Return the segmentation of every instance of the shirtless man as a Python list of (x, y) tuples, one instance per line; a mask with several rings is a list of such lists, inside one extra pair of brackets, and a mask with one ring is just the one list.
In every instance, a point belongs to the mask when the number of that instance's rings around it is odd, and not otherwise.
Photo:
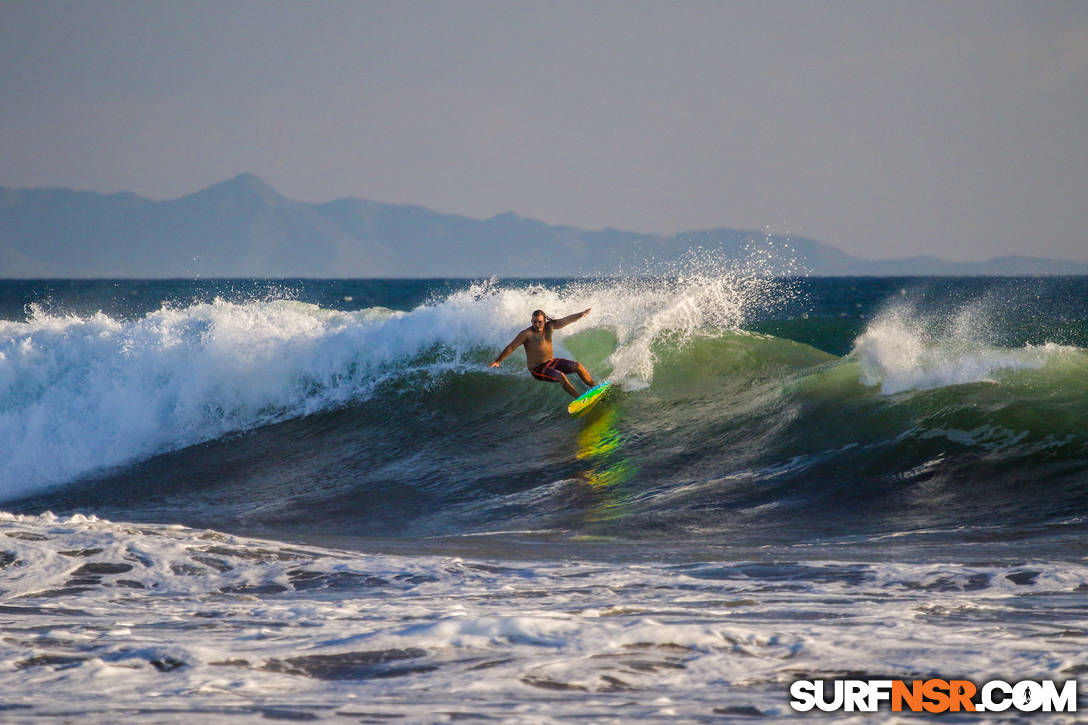
[(489, 366), (496, 367), (520, 345), (524, 345), (526, 354), (527, 365), (531, 373), (536, 379), (547, 382), (559, 382), (572, 397), (578, 397), (578, 392), (565, 376), (570, 373), (576, 373), (587, 386), (593, 387), (595, 382), (583, 365), (579, 362), (553, 357), (552, 336), (553, 331), (564, 327), (590, 314), (590, 308), (556, 320), (551, 319), (541, 310), (533, 311), (531, 318), (531, 326), (521, 331)]

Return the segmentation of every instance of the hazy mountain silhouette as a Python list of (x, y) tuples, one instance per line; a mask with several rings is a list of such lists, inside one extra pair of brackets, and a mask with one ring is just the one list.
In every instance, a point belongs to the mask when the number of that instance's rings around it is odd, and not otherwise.
[(105, 194), (58, 189), (17, 190), (0, 187), (0, 277), (487, 277), (549, 277), (652, 273), (693, 249), (713, 250), (721, 259), (744, 259), (755, 246), (762, 254), (776, 249), (770, 269), (826, 275), (1001, 275), (1088, 274), (1088, 264), (1023, 257), (1004, 257), (982, 262), (954, 263), (928, 257), (880, 261), (858, 259), (822, 242), (801, 238), (765, 237), (758, 232), (724, 229), (689, 232), (669, 237), (616, 230), (587, 231), (504, 214), (483, 220), (434, 212), (422, 207), (349, 199), (313, 204), (287, 199), (254, 175), (246, 174), (178, 199), (156, 202), (129, 193)]

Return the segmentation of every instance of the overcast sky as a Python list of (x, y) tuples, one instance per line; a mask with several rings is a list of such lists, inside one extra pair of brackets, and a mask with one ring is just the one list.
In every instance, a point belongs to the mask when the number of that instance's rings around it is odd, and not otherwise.
[(155, 199), (180, 197), (248, 170), (289, 197), (313, 202), (349, 197), (413, 204), (480, 218), (508, 211), (549, 222), (664, 233), (719, 227), (762, 229), (816, 238), (868, 259), (930, 254), (957, 261), (1017, 253), (1088, 261), (1088, 2), (933, 1), (713, 2), (680, 1), (366, 2), (255, 0), (0, 0), (0, 185), (133, 192)]

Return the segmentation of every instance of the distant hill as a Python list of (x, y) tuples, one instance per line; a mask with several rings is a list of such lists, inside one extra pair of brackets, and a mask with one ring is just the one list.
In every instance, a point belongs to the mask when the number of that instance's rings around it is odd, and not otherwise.
[(245, 174), (180, 199), (156, 202), (127, 193), (105, 194), (58, 189), (17, 190), (0, 187), (0, 277), (193, 277), (557, 277), (651, 273), (694, 248), (712, 249), (723, 259), (744, 259), (749, 245), (780, 250), (778, 270), (848, 276), (1088, 274), (1088, 264), (1021, 257), (1005, 257), (982, 262), (954, 263), (928, 257), (881, 261), (861, 260), (822, 242), (801, 238), (764, 237), (761, 233), (730, 229), (704, 230), (667, 237), (612, 229), (589, 231), (504, 214), (483, 220), (434, 212), (421, 207), (348, 199), (313, 204), (286, 199), (254, 175)]

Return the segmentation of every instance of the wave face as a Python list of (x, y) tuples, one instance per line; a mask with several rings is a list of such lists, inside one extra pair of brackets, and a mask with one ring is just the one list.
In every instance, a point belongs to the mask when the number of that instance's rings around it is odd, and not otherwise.
[[(1088, 321), (1086, 280), (778, 280), (703, 263), (664, 278), (617, 281), (489, 282), (303, 282), (276, 289), (218, 289), (203, 283), (88, 283), (42, 300), (7, 282), (5, 309), (34, 302), (0, 326), (0, 498), (6, 511), (94, 511), (124, 520), (173, 521), (252, 533), (403, 539), (527, 534), (581, 541), (636, 541), (753, 544), (936, 532), (935, 536), (999, 538), (1075, 525), (1088, 500)], [(532, 381), (518, 352), (497, 371), (485, 366), (539, 308), (556, 317), (592, 307), (592, 315), (555, 334), (557, 351), (620, 385), (620, 391), (586, 418), (570, 420), (560, 388)], [(127, 284), (143, 303), (125, 307)]]

